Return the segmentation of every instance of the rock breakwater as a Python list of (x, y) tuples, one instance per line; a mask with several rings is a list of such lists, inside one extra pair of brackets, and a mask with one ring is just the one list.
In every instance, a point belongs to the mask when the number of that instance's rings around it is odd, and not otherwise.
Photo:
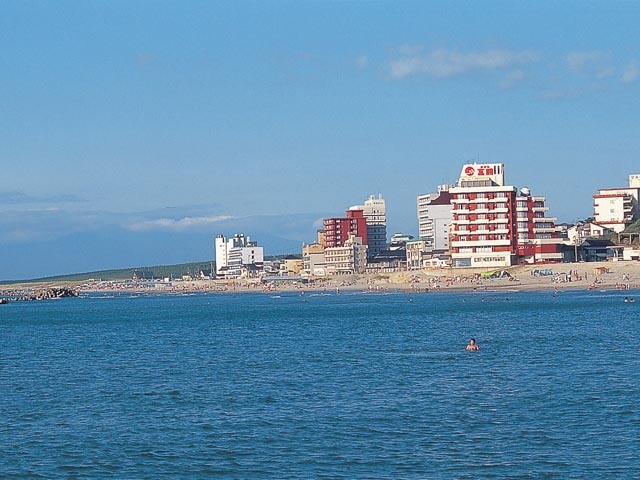
[(14, 301), (32, 301), (57, 299), (78, 296), (78, 292), (74, 289), (66, 287), (49, 287), (51, 288), (25, 289), (0, 292), (0, 304), (5, 304)]

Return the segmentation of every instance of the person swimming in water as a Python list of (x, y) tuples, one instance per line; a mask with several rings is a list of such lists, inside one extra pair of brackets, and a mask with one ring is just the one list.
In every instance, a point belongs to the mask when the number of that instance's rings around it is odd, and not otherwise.
[(475, 351), (480, 350), (480, 348), (476, 343), (475, 339), (473, 338), (472, 338), (469, 340), (469, 344), (466, 346), (465, 350), (470, 351)]

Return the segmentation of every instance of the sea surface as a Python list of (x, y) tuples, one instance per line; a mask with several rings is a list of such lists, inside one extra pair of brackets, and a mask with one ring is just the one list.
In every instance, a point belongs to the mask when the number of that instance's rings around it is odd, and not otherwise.
[[(0, 479), (191, 478), (258, 479), (508, 479), (585, 479), (640, 478), (640, 291), (546, 292), (486, 292), (466, 293), (344, 293), (216, 294), (145, 296), (105, 296), (0, 305)], [(478, 353), (463, 351), (471, 336), (482, 347)], [(637, 297), (638, 303), (623, 303), (624, 296)]]

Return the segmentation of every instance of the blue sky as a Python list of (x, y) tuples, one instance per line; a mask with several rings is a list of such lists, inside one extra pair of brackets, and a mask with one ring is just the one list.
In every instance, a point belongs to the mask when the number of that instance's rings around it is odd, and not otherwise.
[(268, 254), (298, 249), (303, 241), (313, 242), (318, 219), (336, 215), (374, 193), (382, 193), (387, 202), (389, 230), (416, 234), (415, 196), (456, 180), (462, 164), (472, 160), (505, 163), (508, 182), (546, 196), (551, 215), (570, 222), (592, 214), (592, 195), (598, 187), (624, 186), (630, 173), (640, 173), (640, 35), (640, 6), (637, 2), (233, 1), (3, 1), (0, 9), (0, 279), (14, 279), (107, 268), (211, 259), (213, 255), (212, 235), (240, 230), (265, 245)]

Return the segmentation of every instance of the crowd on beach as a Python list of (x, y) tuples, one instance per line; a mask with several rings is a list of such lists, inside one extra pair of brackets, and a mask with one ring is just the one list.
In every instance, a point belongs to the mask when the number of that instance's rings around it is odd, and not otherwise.
[[(566, 272), (553, 273), (551, 268), (540, 269), (535, 266), (524, 266), (512, 267), (507, 271), (501, 271), (500, 275), (487, 276), (485, 271), (442, 269), (409, 271), (380, 274), (349, 275), (319, 278), (305, 281), (275, 281), (263, 282), (258, 278), (227, 280), (197, 280), (168, 282), (160, 280), (128, 280), (108, 281), (94, 280), (67, 286), (80, 295), (100, 293), (109, 294), (127, 293), (132, 294), (179, 294), (205, 292), (217, 293), (237, 292), (318, 291), (322, 292), (356, 290), (370, 292), (402, 291), (412, 293), (452, 291), (523, 290), (551, 290), (585, 288), (591, 290), (605, 287), (626, 290), (640, 288), (640, 262), (618, 262), (614, 271), (608, 266), (592, 266), (594, 274), (573, 267)], [(42, 299), (48, 296), (35, 293), (45, 288), (60, 287), (52, 284), (40, 285), (24, 284), (4, 287), (0, 294), (0, 298), (10, 299)]]

